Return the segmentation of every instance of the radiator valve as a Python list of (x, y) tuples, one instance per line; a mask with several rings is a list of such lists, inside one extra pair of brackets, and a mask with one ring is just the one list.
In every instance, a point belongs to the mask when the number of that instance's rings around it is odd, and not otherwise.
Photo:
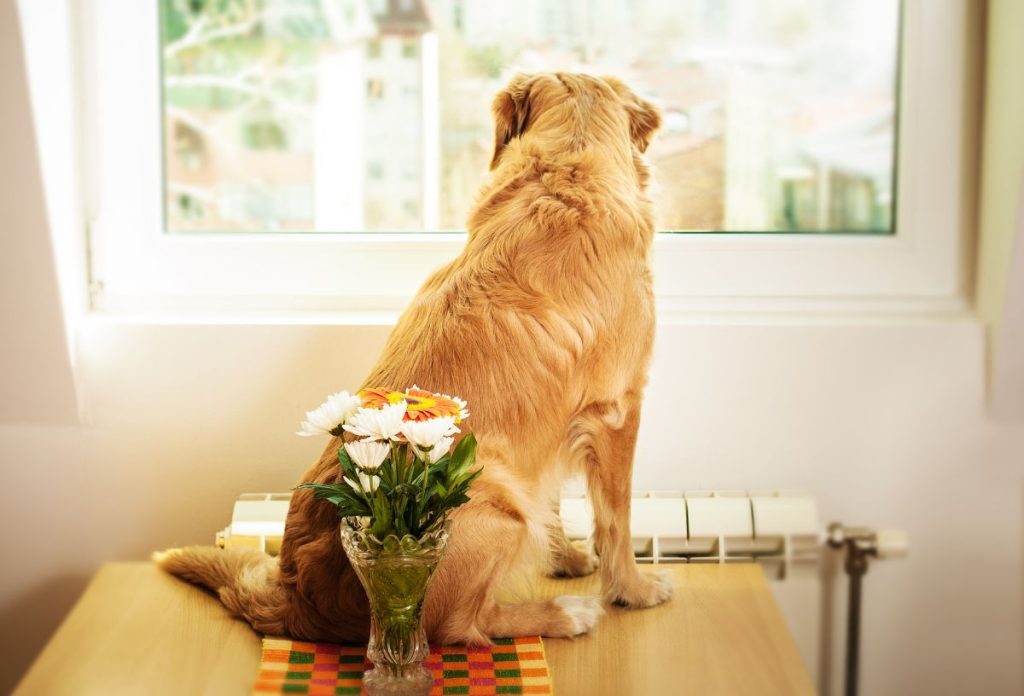
[(829, 546), (835, 549), (840, 549), (847, 545), (850, 552), (847, 556), (847, 561), (856, 556), (861, 557), (865, 560), (868, 556), (883, 559), (906, 557), (908, 552), (908, 536), (904, 530), (881, 530), (877, 531), (859, 527), (846, 527), (837, 522), (829, 525), (826, 538)]

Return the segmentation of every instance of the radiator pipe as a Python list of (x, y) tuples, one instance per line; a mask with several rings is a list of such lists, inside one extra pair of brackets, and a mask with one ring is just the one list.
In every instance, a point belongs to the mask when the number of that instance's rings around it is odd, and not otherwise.
[(846, 528), (837, 522), (828, 527), (828, 545), (834, 549), (843, 549), (845, 553), (844, 569), (849, 577), (847, 623), (845, 679), (844, 696), (857, 696), (858, 690), (860, 627), (862, 591), (862, 579), (868, 568), (868, 557), (877, 555), (876, 534), (870, 530), (859, 528)]

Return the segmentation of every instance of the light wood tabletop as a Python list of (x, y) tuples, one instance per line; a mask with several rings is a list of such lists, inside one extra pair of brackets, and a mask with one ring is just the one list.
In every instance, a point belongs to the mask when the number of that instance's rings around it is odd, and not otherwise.
[[(753, 564), (660, 565), (671, 573), (676, 588), (673, 598), (657, 608), (635, 611), (611, 607), (591, 634), (570, 640), (544, 640), (557, 696), (620, 694), (660, 695), (691, 694), (812, 694), (814, 690), (760, 568)], [(112, 563), (104, 566), (16, 689), (17, 696), (116, 694), (248, 694), (259, 667), (260, 636), (226, 610), (213, 595), (160, 572), (150, 563)], [(537, 592), (541, 595), (595, 594), (598, 584), (596, 576), (581, 579), (540, 581)]]

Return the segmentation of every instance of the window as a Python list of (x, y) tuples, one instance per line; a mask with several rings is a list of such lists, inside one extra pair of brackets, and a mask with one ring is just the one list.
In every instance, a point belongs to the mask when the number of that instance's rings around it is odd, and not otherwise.
[[(323, 2), (188, 3), (154, 0), (113, 9), (99, 0), (84, 0), (85, 95), (89, 104), (88, 135), (94, 275), (103, 280), (102, 306), (197, 306), (179, 295), (225, 299), (217, 307), (336, 307), (341, 289), (351, 307), (401, 307), (430, 269), (457, 253), (464, 237), (438, 232), (459, 230), (486, 171), (492, 136), (489, 103), (513, 70), (585, 68), (619, 74), (661, 102), (666, 121), (650, 152), (659, 188), (653, 193), (663, 232), (656, 242), (654, 260), (661, 308), (681, 309), (705, 302), (728, 308), (771, 300), (789, 306), (874, 306), (899, 296), (901, 307), (959, 303), (961, 243), (971, 101), (975, 5), (965, 0), (805, 0), (743, 2), (724, 0), (600, 4), (603, 13), (586, 14), (593, 3), (536, 3), (537, 11), (422, 0), (349, 3), (340, 14)], [(401, 280), (385, 292), (371, 281), (340, 286), (329, 258), (373, 268), (384, 262), (402, 265)], [(403, 59), (401, 41), (415, 36), (420, 59)], [(375, 179), (373, 161), (398, 176)], [(370, 60), (376, 40), (381, 58)]]
[[(423, 162), (423, 176), (438, 179), (423, 188), (441, 196), (440, 229), (459, 229), (486, 168), (491, 123), (488, 102), (509, 78), (508, 64), (544, 70), (583, 68), (622, 75), (663, 104), (666, 124), (648, 152), (659, 173), (658, 213), (666, 231), (892, 232), (899, 12), (899, 0), (812, 0), (734, 3), (717, 0), (664, 0), (639, 4), (538, 3), (525, 6), (506, 3), (467, 13), (460, 3), (442, 4), (429, 14), (425, 0), (381, 4), (370, 18), (333, 18), (322, 0), (297, 4), (163, 1), (164, 118), (171, 129), (190, 123), (213, 155), (206, 170), (177, 167), (178, 149), (167, 147), (167, 191), (184, 186), (207, 190), (207, 216), (168, 219), (170, 229), (220, 229), (224, 218), (216, 216), (218, 188), (227, 181), (266, 180), (283, 166), (302, 175), (318, 191), (330, 191), (338, 182), (313, 180), (323, 176), (345, 177), (338, 167), (317, 168), (317, 158), (338, 158), (346, 140), (365, 139), (368, 131), (353, 127), (342, 136), (326, 135), (312, 148), (300, 152), (284, 143), (284, 131), (317, 133), (323, 122), (339, 124), (368, 107), (355, 98), (351, 85), (360, 83), (361, 62), (348, 54), (364, 53), (382, 64), (373, 68), (401, 80), (401, 101), (389, 102), (380, 116), (392, 130), (400, 118), (403, 136), (368, 140), (362, 156), (395, 161), (423, 148), (428, 137), (437, 158)], [(301, 219), (301, 229), (320, 231), (389, 230), (381, 220), (353, 209), (351, 220), (330, 217), (341, 228), (330, 228), (316, 214), (315, 198)], [(269, 114), (238, 143), (223, 125), (255, 109)], [(423, 35), (443, 35), (439, 49), (416, 63)], [(366, 98), (371, 103), (386, 97), (382, 78), (367, 76)], [(391, 40), (400, 45), (400, 59), (388, 59), (381, 45)], [(241, 230), (263, 231), (263, 219), (240, 220)], [(441, 122), (441, 128), (406, 134), (425, 120)], [(427, 229), (427, 220), (410, 218), (410, 231)], [(252, 151), (279, 150), (277, 158), (260, 157)], [(364, 171), (365, 164), (347, 159), (354, 171)], [(330, 69), (335, 63), (349, 66), (344, 72)], [(367, 185), (367, 200), (378, 195)]]

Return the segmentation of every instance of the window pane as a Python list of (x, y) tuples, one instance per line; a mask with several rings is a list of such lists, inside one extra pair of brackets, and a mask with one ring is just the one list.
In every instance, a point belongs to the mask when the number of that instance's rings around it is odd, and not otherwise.
[(516, 71), (580, 70), (618, 75), (664, 108), (664, 126), (648, 152), (658, 186), (653, 191), (660, 228), (667, 231), (892, 232), (900, 2), (896, 0), (532, 0), (515, 3), (457, 0), (162, 0), (166, 223), (168, 231), (428, 231), (460, 229), (486, 173), (493, 140), (490, 101)]

